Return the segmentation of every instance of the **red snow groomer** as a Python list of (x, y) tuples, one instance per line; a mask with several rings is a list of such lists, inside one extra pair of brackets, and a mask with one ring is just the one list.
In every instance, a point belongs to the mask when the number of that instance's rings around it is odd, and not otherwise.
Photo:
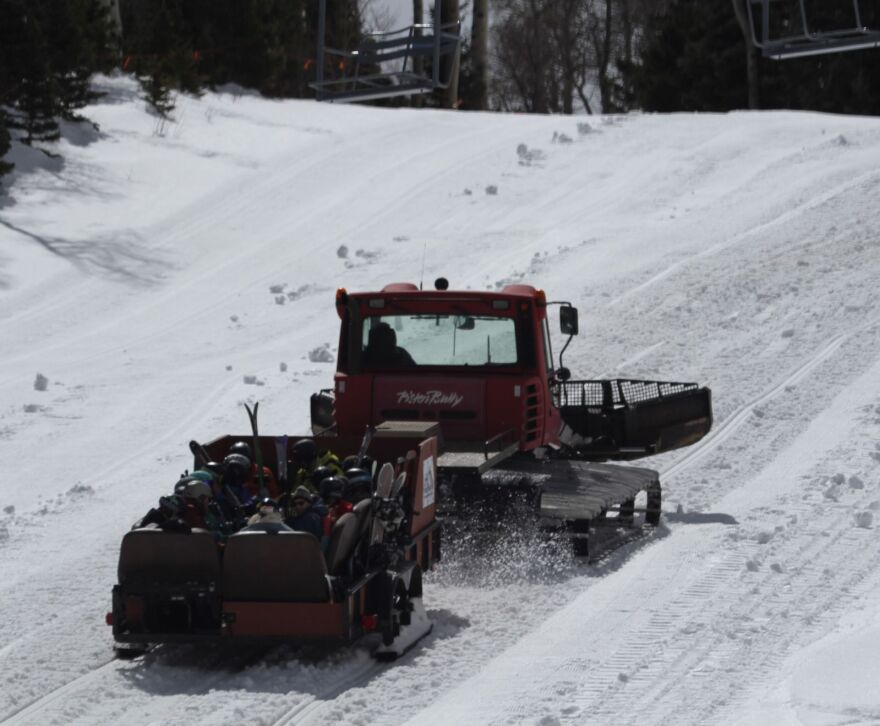
[[(661, 512), (661, 488), (658, 473), (650, 469), (597, 463), (609, 460), (632, 460), (694, 444), (712, 428), (711, 390), (698, 384), (636, 380), (573, 380), (561, 357), (578, 329), (578, 311), (567, 302), (548, 302), (543, 291), (527, 285), (509, 285), (498, 291), (451, 291), (442, 277), (430, 291), (408, 283), (389, 284), (379, 292), (336, 292), (336, 309), (342, 321), (334, 386), (311, 397), (312, 430), (324, 436), (352, 437), (367, 427), (393, 421), (397, 426), (435, 424), (442, 444), (438, 464), (439, 494), (444, 511), (473, 510), (475, 500), (491, 504), (517, 499), (527, 502), (545, 528), (569, 534), (577, 555), (587, 555), (600, 541), (599, 531), (658, 523)], [(559, 305), (560, 330), (567, 339), (555, 364), (547, 311)]]
[[(221, 539), (208, 530), (196, 528), (173, 531), (155, 526), (136, 526), (122, 538), (118, 568), (118, 583), (113, 589), (113, 610), (108, 616), (119, 657), (134, 657), (154, 644), (213, 641), (350, 643), (372, 633), (378, 642), (374, 656), (391, 660), (432, 629), (422, 605), (422, 574), (440, 558), (440, 528), (435, 516), (437, 440), (426, 426), (391, 424), (370, 432), (369, 454), (378, 465), (372, 496), (367, 495), (335, 522), (325, 551), (314, 534), (297, 531), (263, 532), (244, 529)], [(262, 436), (225, 436), (201, 447), (193, 443), (197, 470), (210, 461), (222, 461), (234, 441), (257, 441), (263, 462), (284, 462), (270, 467), (277, 478), (297, 440)], [(319, 446), (329, 445), (339, 457), (363, 452), (367, 440), (360, 436), (314, 437)], [(283, 451), (275, 451), (282, 439)]]

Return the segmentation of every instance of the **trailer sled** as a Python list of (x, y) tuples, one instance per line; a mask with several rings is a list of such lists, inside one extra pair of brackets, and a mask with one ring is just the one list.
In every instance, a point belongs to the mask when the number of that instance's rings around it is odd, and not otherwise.
[[(432, 630), (422, 603), (422, 575), (440, 559), (440, 524), (437, 520), (432, 486), (436, 478), (437, 440), (432, 437), (420, 439), (386, 433), (370, 450), (376, 461), (384, 461), (373, 496), (362, 500), (335, 522), (326, 554), (315, 536), (304, 532), (237, 531), (219, 543), (214, 533), (205, 530), (167, 531), (152, 526), (135, 528), (122, 538), (117, 583), (112, 592), (112, 613), (108, 614), (119, 656), (132, 656), (156, 644), (211, 642), (306, 643), (351, 644), (372, 633), (381, 641), (374, 655), (383, 660), (393, 659)], [(221, 459), (233, 442), (248, 438), (227, 436), (205, 445), (202, 458)], [(333, 439), (333, 450), (343, 456), (358, 452), (359, 437)], [(277, 441), (272, 437), (258, 437), (264, 461), (273, 461)], [(389, 484), (395, 477), (401, 488), (392, 494)], [(393, 521), (382, 519), (386, 511), (393, 511)], [(299, 439), (289, 438), (287, 445), (292, 448)]]

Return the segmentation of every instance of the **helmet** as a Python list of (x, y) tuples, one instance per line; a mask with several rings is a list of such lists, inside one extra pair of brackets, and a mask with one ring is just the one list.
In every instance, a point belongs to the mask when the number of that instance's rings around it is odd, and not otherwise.
[(332, 500), (343, 498), (346, 492), (349, 483), (345, 477), (337, 476), (331, 476), (322, 481), (320, 487), (320, 493), (325, 502)]
[(212, 492), (210, 486), (203, 481), (193, 480), (188, 483), (184, 490), (184, 496), (186, 499), (201, 500), (206, 500), (212, 498)]
[(191, 473), (189, 477), (193, 480), (196, 480), (204, 482), (210, 485), (214, 482), (216, 475), (214, 472), (203, 469), (199, 469)]
[(263, 498), (256, 507), (256, 511), (262, 518), (271, 514), (280, 512), (280, 505), (274, 499), (268, 498)]
[(373, 459), (366, 455), (360, 458), (356, 455), (351, 455), (344, 458), (342, 462), (342, 467), (343, 471), (348, 471), (349, 469), (356, 468), (362, 469), (368, 472), (371, 472), (373, 467)]
[(244, 441), (238, 441), (231, 446), (228, 453), (231, 454), (239, 454), (245, 456), (248, 460), (253, 461), (253, 456), (251, 446)]
[(325, 466), (319, 466), (310, 474), (310, 479), (314, 487), (319, 490), (322, 481), (328, 478), (336, 476), (337, 473), (335, 469)]
[(251, 473), (252, 466), (249, 458), (237, 453), (233, 453), (226, 456), (224, 460), (225, 474), (229, 483), (241, 483), (247, 480)]
[(345, 470), (345, 475), (351, 485), (360, 484), (365, 484), (369, 487), (372, 483), (372, 476), (368, 471), (362, 468), (353, 467)]
[(193, 477), (187, 474), (187, 475), (181, 477), (176, 483), (174, 487), (174, 494), (179, 496), (183, 496), (189, 483), (196, 480)]
[(349, 482), (347, 497), (353, 504), (371, 496), (372, 492), (372, 477), (370, 473), (360, 468), (352, 468), (345, 471), (345, 475)]
[(214, 475), (215, 478), (221, 476), (224, 472), (225, 468), (224, 464), (219, 462), (214, 461), (210, 461), (203, 464), (201, 468), (202, 471), (206, 471)]
[(311, 439), (305, 438), (297, 442), (292, 448), (292, 458), (295, 464), (299, 467), (309, 466), (317, 457), (318, 449), (316, 443)]

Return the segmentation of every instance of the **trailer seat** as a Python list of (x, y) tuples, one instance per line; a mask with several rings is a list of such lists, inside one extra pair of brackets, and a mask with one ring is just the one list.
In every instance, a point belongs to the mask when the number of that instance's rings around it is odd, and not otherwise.
[(357, 519), (358, 527), (358, 539), (365, 535), (371, 521), (370, 515), (372, 510), (372, 500), (368, 498), (362, 500), (355, 505), (353, 509), (353, 513)]
[(328, 572), (332, 575), (344, 574), (349, 560), (359, 540), (360, 530), (358, 518), (354, 513), (346, 513), (339, 518), (335, 524), (331, 533), (330, 541), (326, 559)]
[(123, 588), (177, 585), (207, 586), (219, 582), (221, 574), (220, 562), (216, 543), (211, 533), (202, 529), (193, 529), (191, 533), (168, 532), (152, 527), (131, 530), (123, 537), (118, 566), (118, 582)]
[(327, 575), (328, 571), (319, 542), (312, 534), (301, 532), (282, 532), (274, 534), (254, 531), (236, 533), (228, 538), (224, 555), (222, 592), (225, 600), (244, 601), (325, 602), (332, 600)]

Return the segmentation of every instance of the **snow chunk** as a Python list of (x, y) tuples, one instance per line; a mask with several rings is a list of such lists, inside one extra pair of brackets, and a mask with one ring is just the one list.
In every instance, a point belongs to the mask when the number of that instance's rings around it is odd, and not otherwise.
[(67, 496), (75, 498), (94, 495), (95, 491), (93, 487), (81, 483), (77, 483), (66, 492)]
[(759, 564), (755, 560), (749, 559), (746, 563), (746, 569), (751, 572), (757, 572), (759, 568)]
[(264, 382), (259, 379), (256, 375), (244, 375), (243, 380), (244, 384), (248, 385), (252, 385), (263, 386)]
[(44, 409), (43, 407), (37, 404), (25, 404), (23, 408), (25, 413), (36, 413)]
[(485, 193), (490, 196), (494, 196), (498, 194), (498, 187), (495, 185), (488, 185), (485, 189)]
[(286, 286), (286, 282), (281, 284), (275, 284), (270, 286), (269, 290), (271, 294), (279, 294), (283, 293)]
[(279, 305), (284, 305), (286, 302), (287, 298), (283, 295), (276, 295), (274, 299), (276, 304)]
[(857, 527), (867, 529), (872, 528), (873, 522), (873, 513), (870, 511), (864, 511), (855, 515), (855, 523)]
[(288, 365), (284, 362), (282, 361), (279, 366), (280, 372), (285, 373), (288, 369)]
[(781, 573), (783, 572), (783, 568), (781, 564), (777, 563), (773, 563), (770, 565), (770, 569), (777, 573)]
[(239, 317), (236, 315), (231, 315), (229, 319), (230, 319), (231, 322), (236, 323), (239, 321)]
[(848, 481), (850, 488), (855, 489), (864, 489), (864, 483), (862, 479), (855, 475), (851, 475)]
[(5, 514), (9, 515), (13, 515), (15, 512), (15, 506), (13, 505), (9, 505), (3, 508), (3, 510)]
[(319, 362), (328, 363), (333, 362), (335, 358), (329, 349), (331, 344), (325, 343), (324, 345), (310, 351), (307, 358), (312, 362)]
[(35, 391), (46, 391), (48, 386), (49, 381), (47, 377), (42, 374), (38, 372), (35, 380), (33, 386)]
[(519, 164), (523, 166), (529, 166), (535, 162), (542, 161), (546, 158), (544, 152), (538, 149), (529, 149), (527, 145), (521, 142), (517, 147), (516, 152), (519, 159)]
[(795, 333), (795, 329), (787, 329), (782, 332), (781, 336), (784, 338), (789, 338), (793, 337)]
[(347, 245), (341, 245), (337, 250), (337, 257), (341, 259), (347, 259), (349, 251)]
[(756, 539), (758, 544), (768, 544), (773, 537), (773, 533), (764, 531), (759, 533)]

